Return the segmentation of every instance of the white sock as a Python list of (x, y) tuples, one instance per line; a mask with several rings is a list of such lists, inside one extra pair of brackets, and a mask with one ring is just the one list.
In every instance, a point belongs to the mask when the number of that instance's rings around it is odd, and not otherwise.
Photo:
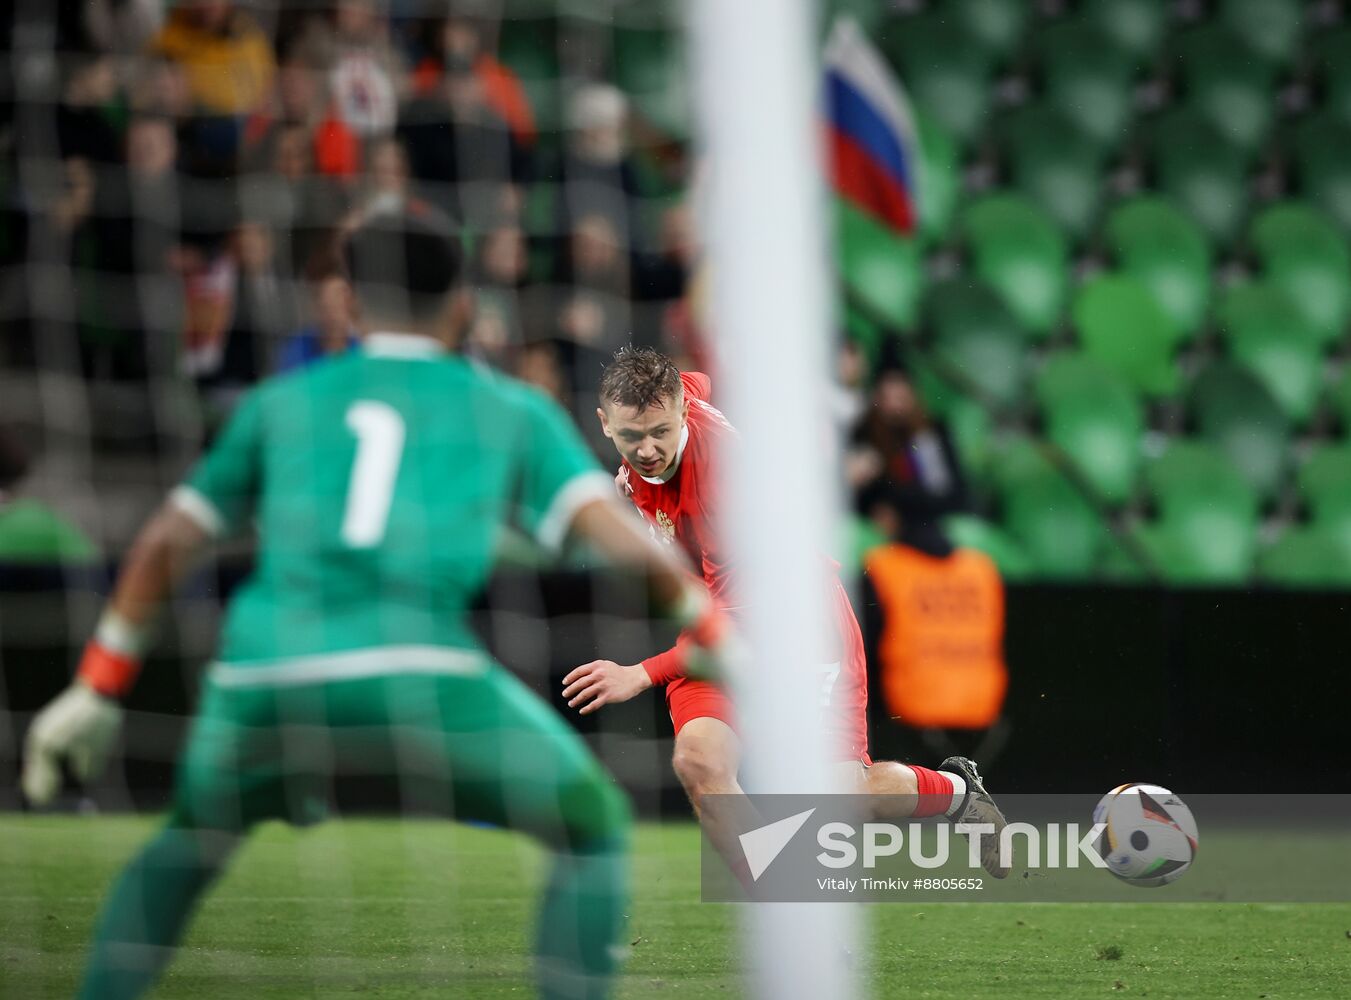
[(962, 806), (966, 797), (967, 787), (965, 779), (959, 774), (946, 771), (938, 771), (950, 779), (953, 785), (952, 802), (944, 814), (948, 817), (954, 817)]

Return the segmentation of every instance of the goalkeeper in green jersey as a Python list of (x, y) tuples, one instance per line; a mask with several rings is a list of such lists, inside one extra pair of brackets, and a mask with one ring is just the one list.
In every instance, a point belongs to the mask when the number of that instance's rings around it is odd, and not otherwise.
[(260, 540), (256, 567), (231, 600), (217, 658), (207, 669), (202, 702), (180, 761), (170, 819), (119, 878), (101, 914), (80, 997), (119, 1000), (146, 993), (169, 960), (198, 901), (254, 823), (271, 818), (302, 824), (322, 818), (332, 777), (347, 770), (396, 776), (408, 807), (520, 830), (540, 839), (554, 854), (536, 935), (536, 970), (541, 996), (589, 998), (606, 995), (614, 967), (626, 894), (627, 800), (576, 734), (552, 710), (489, 658), (469, 631), (465, 609), (489, 575), (500, 528), (514, 520), (552, 549), (574, 534), (648, 582), (656, 606), (694, 626), (705, 648), (716, 647), (722, 626), (700, 586), (632, 520), (567, 417), (541, 394), (451, 354), (471, 315), (457, 242), (438, 218), (401, 214), (369, 217), (344, 243), (344, 256), (367, 330), (361, 350), (259, 386), (244, 399), (211, 450), (137, 537), (73, 684), (38, 715), (27, 736), (23, 784), (30, 801), (44, 804), (59, 790), (63, 760), (82, 778), (97, 773), (120, 727), (118, 701), (135, 679), (153, 620), (175, 583), (209, 541), (256, 523)]

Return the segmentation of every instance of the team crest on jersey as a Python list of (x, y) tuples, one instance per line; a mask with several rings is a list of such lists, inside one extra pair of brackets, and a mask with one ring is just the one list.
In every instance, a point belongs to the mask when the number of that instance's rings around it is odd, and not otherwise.
[(675, 525), (665, 511), (659, 509), (656, 514), (656, 523), (660, 533), (661, 540), (670, 543), (674, 540), (675, 534)]

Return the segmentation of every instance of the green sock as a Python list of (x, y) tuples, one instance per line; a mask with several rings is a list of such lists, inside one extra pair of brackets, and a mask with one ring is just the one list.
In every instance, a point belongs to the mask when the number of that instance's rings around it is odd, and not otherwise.
[(79, 996), (81, 1000), (131, 1000), (146, 993), (169, 962), (199, 898), (222, 869), (236, 841), (232, 835), (166, 826), (123, 871), (99, 918), (91, 954)]
[(621, 938), (627, 900), (627, 857), (621, 842), (608, 849), (585, 854), (557, 854), (541, 911), (536, 946), (536, 971), (540, 997), (544, 1000), (597, 1000), (609, 995), (612, 979), (621, 954)]

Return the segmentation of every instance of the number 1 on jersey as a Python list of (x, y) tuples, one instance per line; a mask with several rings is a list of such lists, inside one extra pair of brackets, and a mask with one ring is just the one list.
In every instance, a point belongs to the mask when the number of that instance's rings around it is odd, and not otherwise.
[(394, 408), (385, 403), (367, 400), (354, 403), (346, 412), (346, 425), (357, 438), (357, 447), (349, 481), (346, 506), (341, 532), (342, 541), (351, 548), (369, 548), (378, 545), (383, 539), (387, 525), (395, 483), (401, 460), (405, 437), (405, 422)]

